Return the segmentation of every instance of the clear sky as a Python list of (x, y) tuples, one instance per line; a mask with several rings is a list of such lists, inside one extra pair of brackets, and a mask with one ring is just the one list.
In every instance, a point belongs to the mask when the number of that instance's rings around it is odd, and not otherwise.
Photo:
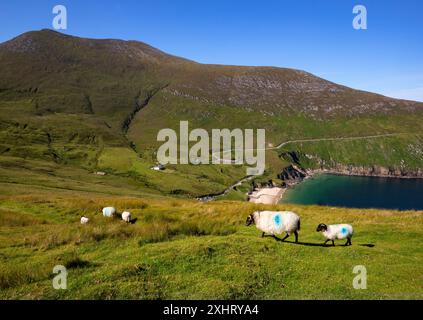
[[(227, 0), (135, 0), (120, 1), (67, 0), (0, 0), (0, 41), (2, 42), (27, 31), (52, 27), (52, 8), (59, 4), (66, 5), (68, 12), (68, 28), (65, 33), (84, 37), (140, 40), (169, 53), (204, 63), (280, 66), (305, 70), (332, 81), (355, 88), (381, 93), (390, 96), (423, 101), (423, 0), (275, 0), (271, 1)], [(352, 26), (354, 15), (351, 9), (358, 4), (366, 5), (368, 13), (367, 30), (355, 30)]]

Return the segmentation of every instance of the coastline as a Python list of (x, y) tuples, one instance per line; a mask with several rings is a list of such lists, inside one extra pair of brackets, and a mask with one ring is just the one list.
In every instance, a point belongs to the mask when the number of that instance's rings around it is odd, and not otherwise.
[(259, 188), (249, 194), (249, 202), (260, 204), (278, 204), (282, 200), (285, 193), (288, 189), (294, 187), (304, 181), (312, 178), (317, 175), (324, 174), (328, 174), (344, 176), (368, 177), (398, 179), (423, 179), (423, 173), (420, 171), (411, 175), (386, 173), (362, 172), (351, 172), (339, 171), (331, 169), (310, 169), (302, 170), (295, 166), (294, 169), (304, 175), (302, 178), (289, 179), (285, 181), (286, 185), (285, 187), (271, 187)]
[(405, 179), (423, 179), (423, 172), (416, 174), (409, 175), (405, 174), (394, 174), (386, 173), (388, 174), (380, 173), (375, 173), (355, 172), (351, 172), (339, 171), (331, 169), (317, 169), (315, 170), (306, 170), (307, 174), (307, 177), (311, 177), (318, 174), (328, 174), (344, 176), (370, 177), (388, 178)]
[[(340, 166), (336, 167), (339, 169), (306, 169), (304, 170), (295, 165), (290, 165), (283, 170), (281, 175), (286, 172), (285, 178), (281, 179), (285, 181), (286, 186), (258, 188), (251, 193), (247, 194), (249, 202), (260, 204), (278, 204), (283, 198), (283, 196), (288, 189), (295, 186), (304, 181), (320, 174), (329, 174), (345, 176), (370, 177), (408, 179), (423, 179), (423, 170), (419, 169), (416, 171), (404, 171), (397, 169), (392, 169), (381, 167), (362, 167)], [(246, 176), (227, 188), (222, 192), (200, 196), (195, 198), (199, 201), (205, 202), (212, 201), (219, 197), (226, 195), (231, 190), (235, 187), (240, 185), (244, 182), (254, 178), (254, 176)]]

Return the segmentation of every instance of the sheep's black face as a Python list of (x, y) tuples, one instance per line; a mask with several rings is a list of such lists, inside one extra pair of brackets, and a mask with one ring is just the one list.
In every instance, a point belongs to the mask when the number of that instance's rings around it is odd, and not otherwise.
[(249, 215), (247, 218), (246, 222), (246, 226), (249, 226), (254, 223), (254, 219), (252, 215)]
[(324, 224), (319, 224), (316, 230), (318, 232), (326, 231), (327, 230), (327, 226)]

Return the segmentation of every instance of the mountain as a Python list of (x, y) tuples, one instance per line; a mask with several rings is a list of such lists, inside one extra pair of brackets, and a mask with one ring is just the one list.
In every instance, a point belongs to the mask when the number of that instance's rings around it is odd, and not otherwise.
[(0, 45), (0, 158), (13, 168), (14, 159), (29, 161), (40, 161), (92, 171), (101, 170), (131, 179), (137, 184), (165, 193), (194, 195), (217, 192), (244, 174), (244, 168), (224, 166), (171, 166), (170, 174), (152, 172), (148, 168), (155, 163), (156, 135), (161, 128), (178, 128), (179, 120), (189, 120), (191, 128), (266, 128), (267, 143), (275, 145), (290, 140), (399, 134), (376, 139), (353, 141), (322, 141), (287, 145), (279, 151), (268, 155), (267, 177), (275, 177), (292, 159), (283, 155), (294, 152), (303, 166), (334, 166), (338, 165), (404, 167), (413, 169), (422, 167), (423, 142), (422, 135), (423, 103), (395, 99), (338, 85), (303, 71), (283, 68), (212, 65), (202, 64), (167, 54), (144, 43), (135, 41), (85, 39), (66, 35), (49, 30), (26, 33)]
[[(1, 76), (0, 89), (34, 93), (40, 112), (47, 111), (73, 113), (93, 113), (104, 115), (115, 113), (117, 109), (132, 107), (126, 100), (145, 95), (165, 87), (167, 95), (180, 96), (220, 105), (236, 106), (246, 110), (259, 111), (264, 110), (278, 114), (285, 112), (300, 113), (322, 117), (327, 116), (398, 112), (416, 112), (423, 104), (410, 101), (397, 100), (370, 93), (355, 90), (326, 81), (303, 71), (290, 69), (267, 67), (247, 67), (200, 64), (170, 55), (141, 42), (113, 40), (95, 40), (73, 37), (47, 30), (36, 32), (29, 32), (0, 45)], [(62, 95), (69, 94), (68, 101), (49, 101), (49, 97), (58, 93)]]

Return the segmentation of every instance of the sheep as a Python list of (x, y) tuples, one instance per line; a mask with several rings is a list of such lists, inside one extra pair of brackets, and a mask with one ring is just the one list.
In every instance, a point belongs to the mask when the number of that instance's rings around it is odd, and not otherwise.
[(323, 236), (327, 239), (324, 243), (325, 246), (328, 241), (332, 241), (332, 245), (335, 246), (334, 240), (339, 239), (347, 239), (345, 246), (352, 245), (352, 243), (351, 239), (353, 235), (353, 228), (352, 226), (348, 224), (326, 225), (322, 223), (320, 224), (319, 224), (316, 230), (318, 232), (322, 232)]
[(82, 216), (80, 220), (81, 224), (87, 224), (89, 222), (89, 218), (88, 218), (84, 216)]
[(258, 229), (262, 231), (262, 238), (267, 233), (273, 236), (274, 238), (280, 240), (275, 236), (286, 232), (286, 236), (281, 241), (285, 241), (293, 232), (295, 236), (295, 242), (298, 243), (298, 231), (300, 231), (300, 217), (296, 214), (292, 212), (286, 211), (282, 212), (262, 211), (256, 211), (248, 216), (246, 222), (246, 226), (249, 226), (254, 223)]
[(113, 207), (106, 207), (102, 209), (103, 216), (106, 217), (114, 217), (116, 213), (116, 209)]
[(132, 218), (131, 217), (131, 213), (126, 211), (124, 211), (121, 216), (122, 216), (122, 220), (128, 223), (130, 223)]

